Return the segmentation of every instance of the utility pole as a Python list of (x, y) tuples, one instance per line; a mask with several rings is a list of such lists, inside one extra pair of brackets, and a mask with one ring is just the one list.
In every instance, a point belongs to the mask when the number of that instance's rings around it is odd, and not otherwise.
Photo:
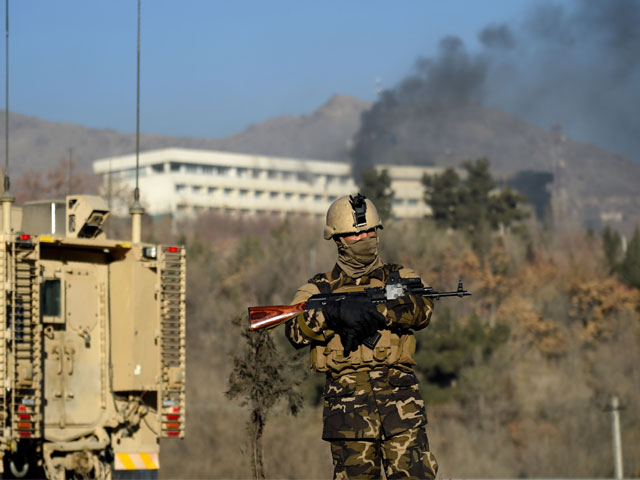
[(614, 479), (623, 479), (623, 474), (622, 445), (619, 412), (622, 409), (619, 405), (618, 397), (614, 395), (611, 400), (610, 409), (612, 416), (612, 429), (613, 445), (614, 467)]

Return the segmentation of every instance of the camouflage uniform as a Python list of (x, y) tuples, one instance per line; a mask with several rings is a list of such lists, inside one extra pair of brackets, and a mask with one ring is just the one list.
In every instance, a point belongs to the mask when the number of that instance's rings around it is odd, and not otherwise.
[[(422, 297), (410, 295), (379, 305), (378, 310), (386, 317), (386, 328), (381, 330), (381, 338), (373, 351), (362, 344), (346, 357), (338, 334), (325, 340), (323, 332), (327, 328), (321, 310), (309, 311), (298, 319), (287, 324), (286, 335), (296, 347), (311, 346), (311, 368), (327, 374), (324, 396), (324, 418), (323, 439), (330, 442), (335, 469), (333, 478), (380, 478), (383, 463), (387, 478), (435, 478), (437, 464), (429, 449), (426, 428), (427, 421), (424, 402), (419, 393), (417, 380), (412, 370), (415, 339), (411, 330), (422, 329), (428, 325), (433, 305), (431, 301)], [(417, 278), (415, 272), (397, 265), (385, 264), (368, 275), (354, 279), (347, 276), (337, 264), (330, 273), (317, 275), (298, 290), (293, 303), (302, 302), (314, 294), (345, 291), (355, 287), (383, 287), (391, 271), (398, 271), (403, 278)]]

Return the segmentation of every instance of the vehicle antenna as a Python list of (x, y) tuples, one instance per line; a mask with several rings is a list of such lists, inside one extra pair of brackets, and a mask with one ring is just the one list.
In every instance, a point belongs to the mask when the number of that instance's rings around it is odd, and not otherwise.
[(5, 58), (6, 63), (5, 70), (5, 84), (6, 88), (5, 95), (6, 106), (5, 111), (5, 159), (4, 182), (4, 190), (7, 192), (8, 188), (7, 184), (8, 180), (9, 152), (9, 131), (8, 127), (9, 107), (9, 0), (6, 0), (6, 13), (5, 17), (6, 23), (5, 38), (6, 36), (5, 47), (6, 47)]
[(68, 186), (67, 184), (68, 195), (72, 195), (72, 167), (73, 149), (69, 147), (68, 152), (68, 165), (67, 180)]
[(6, 88), (5, 94), (6, 96), (5, 119), (5, 166), (3, 174), (3, 193), (0, 197), (0, 201), (2, 204), (2, 221), (3, 233), (7, 234), (11, 232), (11, 208), (14, 198), (10, 193), (9, 160), (9, 0), (5, 0), (6, 10), (6, 14), (5, 18), (6, 22), (6, 55), (5, 53), (6, 66), (5, 70), (6, 76), (5, 82)]
[(141, 243), (141, 218), (144, 213), (144, 209), (140, 203), (139, 182), (139, 148), (140, 126), (140, 50), (141, 0), (138, 0), (138, 12), (137, 35), (137, 88), (136, 111), (136, 157), (134, 202), (130, 209), (130, 213), (132, 217), (132, 243)]

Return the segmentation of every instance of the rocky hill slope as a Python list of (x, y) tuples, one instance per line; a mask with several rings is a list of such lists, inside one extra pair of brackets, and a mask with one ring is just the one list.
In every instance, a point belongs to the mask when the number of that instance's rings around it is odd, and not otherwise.
[[(384, 96), (375, 105), (350, 97), (335, 95), (315, 111), (307, 115), (274, 118), (251, 126), (235, 135), (219, 139), (192, 138), (142, 134), (141, 150), (171, 147), (214, 149), (248, 153), (334, 160), (352, 160), (356, 166), (384, 163), (459, 166), (465, 159), (490, 158), (494, 175), (505, 179), (523, 171), (550, 172), (554, 179), (549, 188), (552, 195), (555, 215), (599, 228), (603, 222), (612, 222), (616, 229), (629, 230), (640, 221), (640, 197), (637, 192), (640, 184), (640, 166), (618, 155), (611, 154), (595, 146), (576, 142), (564, 136), (559, 127), (547, 130), (538, 128), (516, 117), (475, 103), (410, 105), (385, 100)], [(12, 178), (28, 170), (48, 170), (68, 155), (72, 147), (74, 161), (87, 168), (94, 159), (133, 152), (135, 148), (135, 135), (112, 130), (87, 128), (83, 126), (45, 121), (12, 112), (10, 116), (10, 153)], [(0, 129), (4, 130), (4, 116), (0, 116)], [(5, 149), (1, 138), (0, 149)]]
[[(237, 134), (221, 139), (178, 137), (148, 134), (141, 134), (141, 149), (146, 150), (173, 147), (222, 150), (260, 154), (347, 161), (348, 157), (348, 143), (359, 127), (361, 112), (370, 107), (370, 103), (350, 97), (335, 95), (311, 114), (298, 117), (279, 117), (256, 124)], [(78, 125), (46, 121), (16, 113), (10, 113), (10, 169), (16, 174), (32, 169), (47, 169), (57, 164), (61, 158), (67, 158), (71, 147), (75, 163), (88, 167), (94, 159), (135, 152), (135, 135), (107, 129), (95, 129)], [(0, 119), (0, 131), (4, 131), (4, 114)], [(0, 140), (0, 147), (4, 152), (4, 134)]]

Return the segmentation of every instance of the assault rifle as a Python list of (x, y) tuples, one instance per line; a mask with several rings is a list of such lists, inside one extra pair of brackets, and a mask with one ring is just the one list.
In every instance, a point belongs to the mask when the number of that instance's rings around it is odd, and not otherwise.
[[(343, 301), (347, 296), (360, 295), (366, 296), (374, 304), (378, 304), (411, 294), (437, 300), (443, 297), (451, 297), (456, 296), (461, 298), (472, 294), (463, 288), (463, 282), (459, 281), (457, 290), (449, 292), (439, 292), (430, 287), (425, 287), (420, 278), (401, 278), (399, 272), (395, 271), (390, 274), (385, 287), (375, 287), (365, 288), (354, 286), (353, 290), (338, 293), (318, 294), (309, 297), (306, 301), (291, 305), (261, 306), (248, 308), (249, 318), (249, 330), (254, 331), (265, 328), (270, 329), (290, 320), (307, 311), (321, 309), (329, 303)], [(363, 343), (371, 348), (377, 343), (381, 334), (377, 333), (375, 335), (366, 339)]]

